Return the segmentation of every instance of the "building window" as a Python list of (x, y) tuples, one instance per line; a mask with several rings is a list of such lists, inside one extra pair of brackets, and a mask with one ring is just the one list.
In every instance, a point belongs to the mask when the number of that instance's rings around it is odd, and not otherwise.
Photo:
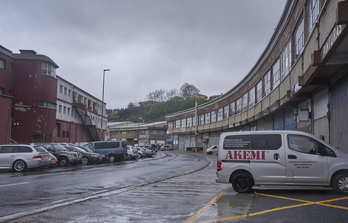
[(46, 75), (56, 77), (56, 69), (51, 65), (47, 63), (42, 63), (42, 75)]
[(4, 60), (0, 58), (0, 67), (1, 69), (5, 69), (5, 60)]
[(71, 90), (69, 88), (68, 92), (68, 96), (71, 97)]
[(192, 125), (192, 117), (188, 118), (187, 119), (187, 127), (191, 127)]
[(242, 109), (242, 98), (239, 98), (236, 102), (236, 114), (237, 114), (241, 113)]
[(295, 31), (295, 36), (294, 34), (295, 40), (295, 50), (296, 60), (300, 55), (304, 47), (304, 19), (302, 18)]
[(47, 108), (56, 110), (56, 104), (55, 104), (51, 102), (44, 101), (40, 101), (39, 103), (39, 107)]
[(224, 107), (224, 117), (222, 118), (227, 119), (229, 116), (229, 105), (228, 105)]
[(280, 83), (280, 65), (279, 58), (275, 63), (272, 68), (273, 76), (273, 89), (277, 87)]
[(271, 74), (269, 70), (265, 75), (263, 79), (264, 88), (265, 96), (269, 94), (270, 93), (272, 89), (271, 88)]
[(232, 116), (236, 114), (235, 102), (232, 102), (230, 105), (230, 116)]
[(192, 126), (196, 126), (197, 121), (197, 117), (196, 116), (192, 118)]
[(63, 85), (60, 85), (60, 93), (63, 94)]
[(62, 105), (59, 105), (59, 113), (62, 113)]
[(223, 108), (219, 108), (221, 109), (218, 109), (218, 114), (217, 121), (219, 121), (223, 120)]
[(249, 96), (248, 94), (249, 98), (249, 107), (252, 107), (255, 103), (255, 88), (252, 88), (249, 92)]
[(263, 96), (262, 80), (258, 82), (256, 86), (256, 102), (260, 102), (262, 100)]
[(213, 122), (211, 123), (216, 122), (217, 118), (217, 112), (216, 111), (217, 110), (211, 112), (211, 122)]
[(243, 95), (242, 98), (242, 111), (246, 111), (248, 108), (248, 93), (247, 93)]
[(204, 125), (205, 124), (204, 119), (204, 115), (199, 115), (199, 125)]
[(182, 120), (176, 120), (175, 125), (175, 126), (177, 129), (180, 128), (180, 121)]
[(67, 95), (67, 87), (64, 87), (64, 95)]
[(210, 112), (209, 112), (205, 114), (205, 120), (206, 124), (209, 124), (211, 121), (210, 116)]
[(182, 119), (181, 122), (181, 126), (182, 128), (186, 128), (186, 119)]
[(281, 54), (281, 80), (282, 80), (287, 76), (290, 71), (291, 65), (291, 54), (292, 56), (291, 47), (291, 43), (289, 40), (288, 42), (285, 46)]
[(309, 0), (308, 8), (309, 22), (309, 31), (311, 31), (314, 27), (317, 21), (317, 19), (319, 15), (319, 0)]

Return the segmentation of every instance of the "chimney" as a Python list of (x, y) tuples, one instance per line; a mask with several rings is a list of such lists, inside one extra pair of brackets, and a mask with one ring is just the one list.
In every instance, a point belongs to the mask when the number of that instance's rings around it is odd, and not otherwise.
[(19, 50), (20, 52), (20, 54), (31, 54), (35, 55), (38, 53), (36, 51), (32, 50)]

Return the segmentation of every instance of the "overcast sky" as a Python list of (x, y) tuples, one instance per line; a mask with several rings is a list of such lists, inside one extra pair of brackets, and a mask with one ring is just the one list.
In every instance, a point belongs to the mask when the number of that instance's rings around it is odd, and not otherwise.
[(146, 100), (147, 93), (161, 89), (167, 90), (178, 89), (185, 83), (193, 84), (205, 95), (210, 96), (225, 93), (234, 87), (253, 67), (268, 43), (278, 23), (287, 0), (1, 0), (0, 27), (0, 44), (15, 53), (19, 53), (19, 49), (29, 49), (49, 57), (58, 64), (57, 74), (77, 86), (98, 98), (102, 98), (103, 69), (111, 69), (105, 75), (105, 100), (108, 109), (126, 108), (130, 102), (140, 102)]

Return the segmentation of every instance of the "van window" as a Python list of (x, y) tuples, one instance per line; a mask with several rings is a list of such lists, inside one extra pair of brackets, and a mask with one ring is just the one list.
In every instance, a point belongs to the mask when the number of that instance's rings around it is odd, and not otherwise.
[(316, 154), (319, 153), (318, 148), (318, 142), (311, 138), (305, 136), (297, 135), (288, 135), (288, 140), (289, 148), (296, 151), (304, 153), (312, 154)]
[(248, 150), (250, 147), (250, 135), (233, 135), (229, 136), (226, 136), (224, 140), (223, 149), (227, 150), (234, 149), (244, 149)]
[(226, 136), (224, 143), (223, 148), (227, 150), (233, 149), (250, 150), (248, 149), (255, 150), (276, 150), (280, 148), (282, 144), (281, 139), (281, 135), (279, 134), (262, 134), (258, 135), (238, 135)]
[(95, 149), (100, 149), (115, 148), (119, 148), (120, 146), (120, 142), (104, 142), (100, 143), (95, 143)]
[(310, 154), (314, 154), (321, 155), (325, 156), (336, 157), (336, 156), (335, 152), (321, 143), (312, 138), (306, 136), (296, 135), (288, 135), (288, 145), (290, 149), (300, 152)]
[(280, 134), (264, 134), (262, 135), (252, 135), (251, 138), (251, 150), (278, 150), (281, 146), (282, 145), (281, 136)]

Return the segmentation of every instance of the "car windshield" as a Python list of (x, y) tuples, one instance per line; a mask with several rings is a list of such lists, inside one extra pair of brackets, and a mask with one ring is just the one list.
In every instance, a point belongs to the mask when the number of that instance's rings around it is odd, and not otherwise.
[(58, 151), (67, 151), (67, 149), (61, 145), (60, 144), (57, 144), (53, 145), (56, 149)]
[(95, 152), (93, 150), (87, 147), (82, 147), (81, 149), (85, 150), (87, 152)]
[(83, 153), (86, 152), (86, 151), (80, 148), (76, 147), (74, 147), (74, 148)]

